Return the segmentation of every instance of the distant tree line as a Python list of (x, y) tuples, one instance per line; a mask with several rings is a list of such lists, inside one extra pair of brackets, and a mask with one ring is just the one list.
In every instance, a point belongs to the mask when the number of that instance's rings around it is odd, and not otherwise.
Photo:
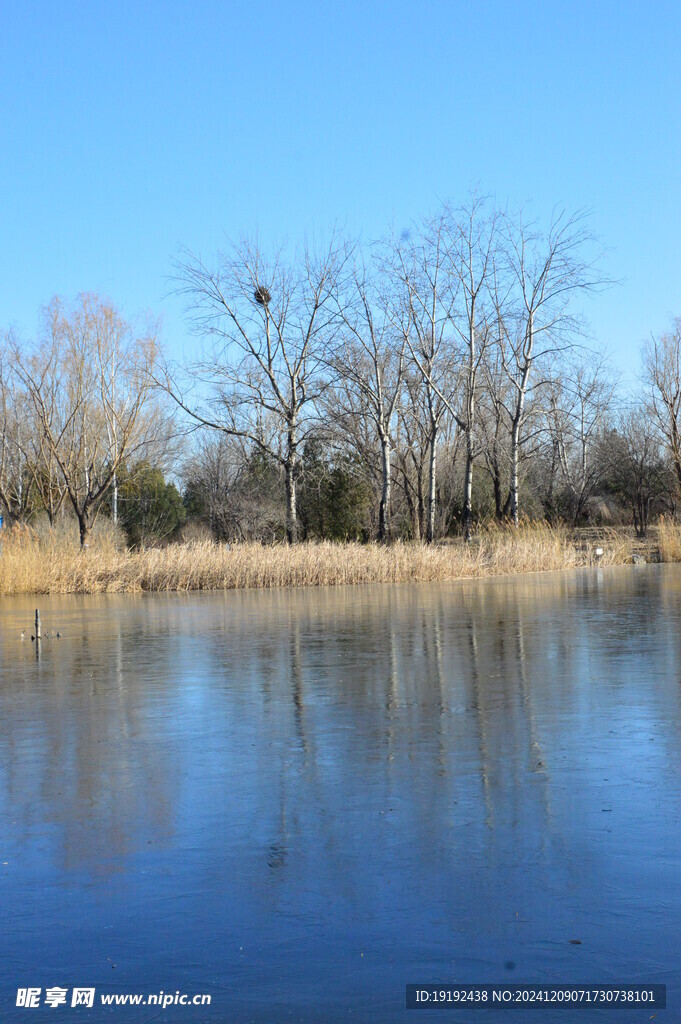
[(154, 388), (152, 372), (158, 355), (156, 324), (145, 324), (134, 330), (111, 304), (94, 295), (82, 294), (70, 308), (57, 298), (44, 310), (39, 338), (26, 344), (9, 331), (0, 352), (0, 504), (10, 522), (26, 522), (43, 513), (52, 525), (68, 511), (77, 520), (81, 545), (86, 546), (92, 527), (103, 509), (117, 521), (122, 500), (124, 520), (132, 514), (125, 504), (134, 480), (149, 481), (149, 471), (159, 473), (172, 450), (172, 420)]
[(133, 327), (106, 301), (86, 294), (70, 307), (55, 299), (46, 310), (39, 338), (27, 344), (8, 331), (0, 355), (0, 505), (9, 521), (75, 516), (83, 545), (100, 512), (121, 524), (131, 545), (157, 543), (197, 527), (217, 540), (412, 539), (430, 542), (456, 533), (468, 538), (481, 520), (518, 525), (523, 518), (575, 524), (630, 521), (643, 537), (653, 516), (677, 513), (681, 484), (681, 319), (644, 347), (638, 393), (627, 397), (604, 357), (587, 344), (580, 297), (605, 286), (585, 216), (558, 214), (544, 231), (475, 197), (458, 209), (448, 205), (410, 230), (364, 249), (334, 234), (325, 247), (268, 253), (248, 243), (232, 244), (209, 265), (187, 251), (175, 266), (177, 289), (186, 298), (188, 324), (202, 340), (201, 357), (181, 366), (166, 361), (158, 345), (156, 324)]

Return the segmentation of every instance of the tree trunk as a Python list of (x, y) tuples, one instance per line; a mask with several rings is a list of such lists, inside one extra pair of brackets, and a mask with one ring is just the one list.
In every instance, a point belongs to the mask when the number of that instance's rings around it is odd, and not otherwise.
[(415, 531), (415, 539), (421, 540), (425, 534), (426, 530), (425, 515), (425, 501), (423, 481), (423, 464), (421, 463), (418, 468), (417, 473), (417, 508), (416, 513), (417, 527)]
[(473, 445), (473, 435), (475, 411), (476, 371), (475, 297), (471, 303), (469, 327), (468, 373), (466, 400), (466, 459), (464, 489), (463, 524), (464, 539), (467, 543), (471, 540), (472, 518)]
[(681, 440), (679, 437), (678, 423), (673, 409), (668, 406), (670, 427), (668, 435), (671, 441), (671, 445), (672, 459), (679, 486), (681, 489)]
[[(525, 398), (526, 395), (531, 364), (530, 356), (528, 355), (523, 366), (515, 413), (512, 424), (511, 445), (511, 474), (510, 497), (510, 510), (514, 525), (517, 529), (519, 525), (519, 463), (520, 431), (523, 418)], [(532, 352), (532, 335), (527, 351)], [(531, 318), (529, 331), (533, 330)]]
[(496, 441), (495, 443), (495, 449), (492, 456), (491, 463), (491, 469), (495, 507), (495, 517), (497, 522), (501, 522), (504, 517), (504, 506), (502, 496), (502, 476), (498, 456), (496, 450)]
[(112, 483), (112, 520), (114, 524), (118, 524), (118, 490), (117, 473), (114, 473)]
[(437, 438), (434, 430), (431, 435), (430, 444), (428, 501), (426, 537), (427, 543), (430, 544), (434, 541), (435, 531), (436, 501), (436, 444)]
[(518, 500), (519, 478), (519, 424), (516, 420), (513, 425), (511, 448), (511, 457), (512, 461), (511, 470), (510, 493), (510, 511), (514, 525), (517, 529), (519, 525), (519, 504)]
[(297, 520), (296, 482), (297, 472), (297, 445), (296, 426), (295, 422), (289, 422), (285, 468), (286, 480), (286, 524), (287, 540), (290, 545), (296, 544), (298, 539)]
[(384, 542), (388, 540), (390, 525), (391, 470), (390, 457), (390, 444), (387, 436), (381, 436), (381, 443), (382, 465), (382, 493), (379, 508), (379, 521), (378, 538), (380, 542)]
[(472, 518), (472, 492), (473, 470), (473, 453), (472, 436), (469, 429), (467, 435), (465, 478), (464, 485), (463, 525), (464, 539), (467, 542), (471, 540)]
[(417, 505), (418, 495), (416, 501), (414, 497), (414, 488), (409, 478), (405, 461), (403, 460), (400, 465), (403, 487), (413, 533), (413, 539), (417, 541), (420, 539), (419, 525), (419, 514)]
[(88, 514), (83, 512), (77, 513), (79, 526), (80, 542), (81, 550), (88, 546), (88, 542), (91, 526)]
[(296, 495), (295, 462), (290, 457), (285, 466), (286, 478), (286, 499), (287, 503), (286, 514), (286, 524), (287, 540), (290, 545), (297, 543), (297, 512)]
[(555, 511), (553, 493), (555, 484), (556, 468), (559, 457), (555, 440), (552, 447), (552, 453), (548, 492), (542, 499), (542, 503), (545, 517), (549, 525), (553, 525)]

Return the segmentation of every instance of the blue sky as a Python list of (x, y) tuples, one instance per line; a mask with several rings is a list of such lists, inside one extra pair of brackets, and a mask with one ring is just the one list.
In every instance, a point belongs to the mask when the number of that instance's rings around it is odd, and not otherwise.
[(670, 2), (446, 2), (334, 3), (93, 2), (0, 0), (0, 192), (0, 326), (17, 325), (27, 334), (35, 330), (38, 308), (54, 294), (72, 296), (85, 289), (107, 294), (127, 315), (148, 309), (164, 317), (164, 339), (175, 354), (188, 345), (179, 299), (167, 295), (171, 259), (181, 244), (210, 257), (227, 236), (258, 233), (262, 241), (298, 240), (338, 223), (369, 240), (435, 209), (441, 199), (460, 200), (475, 185), (511, 206), (527, 203), (538, 216), (547, 217), (554, 206), (592, 209), (592, 226), (609, 250), (603, 272), (625, 283), (588, 302), (594, 335), (631, 374), (643, 339), (681, 312), (681, 61), (681, 6)]

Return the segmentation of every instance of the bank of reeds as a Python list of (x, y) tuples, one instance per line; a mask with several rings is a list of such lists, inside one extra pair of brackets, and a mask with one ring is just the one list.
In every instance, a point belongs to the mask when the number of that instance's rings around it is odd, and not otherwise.
[(657, 528), (657, 538), (660, 561), (665, 562), (681, 562), (681, 525), (668, 518), (662, 517)]
[(442, 581), (571, 568), (597, 563), (608, 565), (622, 563), (631, 558), (631, 540), (624, 532), (608, 531), (600, 542), (604, 555), (596, 557), (594, 543), (579, 542), (569, 531), (541, 526), (526, 526), (517, 531), (508, 529), (484, 532), (468, 544), (453, 542), (431, 546), (399, 542), (389, 546), (312, 542), (290, 547), (241, 544), (230, 547), (209, 542), (170, 545), (164, 548), (137, 551), (121, 550), (104, 537), (82, 552), (74, 542), (47, 534), (39, 538), (27, 529), (4, 532), (0, 562), (0, 594), (103, 593), (158, 591), (180, 591)]

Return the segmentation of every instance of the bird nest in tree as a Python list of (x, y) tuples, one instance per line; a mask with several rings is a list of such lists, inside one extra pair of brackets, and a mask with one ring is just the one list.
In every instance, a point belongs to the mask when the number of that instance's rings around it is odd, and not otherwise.
[(268, 305), (271, 300), (271, 294), (268, 288), (263, 285), (259, 285), (255, 288), (254, 295), (255, 301), (262, 306)]

